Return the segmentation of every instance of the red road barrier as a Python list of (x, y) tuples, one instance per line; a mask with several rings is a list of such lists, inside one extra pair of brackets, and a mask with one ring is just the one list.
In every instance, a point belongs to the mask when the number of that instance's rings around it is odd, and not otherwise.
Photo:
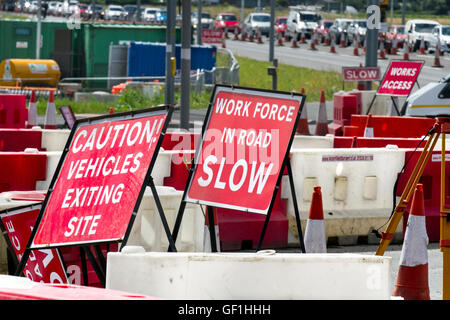
[(26, 122), (28, 119), (28, 111), (26, 107), (26, 95), (4, 94), (0, 94), (0, 128), (26, 128)]
[(38, 130), (20, 129), (16, 129), (0, 128), (0, 151), (17, 152), (23, 151), (27, 148), (35, 148), (41, 151), (45, 151), (45, 149), (41, 148), (42, 135), (42, 131)]
[(35, 190), (37, 180), (46, 180), (47, 158), (46, 154), (37, 154), (18, 152), (17, 153), (11, 152), (0, 152), (0, 192), (9, 191)]
[(199, 141), (200, 133), (184, 132), (166, 132), (161, 147), (165, 150), (195, 150), (196, 145)]

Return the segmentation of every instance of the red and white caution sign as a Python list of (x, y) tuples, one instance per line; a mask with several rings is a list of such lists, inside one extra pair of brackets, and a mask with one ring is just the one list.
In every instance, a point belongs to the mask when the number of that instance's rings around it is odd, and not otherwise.
[(378, 89), (377, 94), (383, 95), (402, 96), (408, 96), (410, 93), (416, 81), (419, 74), (424, 63), (423, 61), (416, 61), (408, 60), (410, 61), (400, 60), (392, 60), (388, 68), (385, 73), (384, 77)]
[(196, 153), (194, 170), (188, 183), (185, 194), (185, 201), (219, 207), (239, 210), (262, 214), (267, 214), (282, 167), (293, 138), (295, 130), (304, 102), (304, 96), (300, 94), (287, 93), (234, 87), (216, 86), (212, 101), (204, 127), (200, 146)]
[[(21, 260), (32, 232), (34, 226), (39, 213), (41, 209), (41, 204), (33, 205), (15, 208), (6, 210), (0, 213), (0, 226), (7, 242), (9, 246), (14, 252), (17, 263)], [(36, 282), (53, 283), (70, 283), (64, 268), (61, 257), (57, 249), (43, 249), (33, 251), (23, 270), (24, 275), (28, 278)]]
[(172, 111), (170, 107), (159, 107), (140, 111), (104, 116), (76, 122), (49, 189), (40, 214), (35, 233), (30, 246), (31, 249), (69, 245), (103, 243), (123, 240), (127, 231), (135, 216), (146, 186), (162, 140), (162, 134), (166, 128)]

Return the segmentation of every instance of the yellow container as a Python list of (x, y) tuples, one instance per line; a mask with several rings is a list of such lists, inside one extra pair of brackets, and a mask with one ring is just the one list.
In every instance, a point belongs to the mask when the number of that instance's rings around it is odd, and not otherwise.
[(0, 64), (0, 86), (25, 86), (52, 87), (56, 87), (60, 79), (61, 74), (59, 66), (56, 61), (48, 59), (5, 59)]

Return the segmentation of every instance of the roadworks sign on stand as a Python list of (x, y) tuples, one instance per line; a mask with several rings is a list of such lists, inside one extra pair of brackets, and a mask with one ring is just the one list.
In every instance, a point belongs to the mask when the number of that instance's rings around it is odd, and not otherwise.
[[(121, 248), (125, 246), (146, 187), (150, 185), (157, 205), (159, 200), (151, 175), (152, 169), (173, 111), (173, 107), (162, 106), (143, 110), (84, 119), (76, 121), (55, 172), (23, 256), (15, 275), (20, 275), (28, 259), (31, 250), (52, 248), (75, 245), (85, 247), (92, 245), (98, 249), (98, 245), (104, 243), (121, 243)], [(160, 215), (172, 249), (176, 251), (162, 207), (158, 205)], [(93, 264), (94, 269), (99, 268)], [(97, 260), (103, 260), (102, 256)]]
[(377, 95), (386, 95), (390, 96), (398, 115), (400, 115), (395, 97), (408, 97), (412, 90), (414, 85), (417, 83), (417, 79), (425, 61), (415, 60), (392, 60), (385, 73), (376, 93), (371, 102), (367, 111), (368, 115)]
[[(288, 154), (305, 99), (302, 94), (224, 86), (220, 85), (215, 87), (202, 130), (202, 137), (194, 158), (172, 235), (175, 242), (181, 222), (186, 202), (208, 206), (212, 251), (215, 246), (213, 207), (218, 207), (266, 215), (266, 219), (259, 243), (258, 250), (261, 246), (284, 169), (286, 167), (289, 174), (291, 190), (295, 196), (291, 169)], [(297, 226), (299, 230), (300, 246), (304, 249), (299, 216), (296, 209)]]

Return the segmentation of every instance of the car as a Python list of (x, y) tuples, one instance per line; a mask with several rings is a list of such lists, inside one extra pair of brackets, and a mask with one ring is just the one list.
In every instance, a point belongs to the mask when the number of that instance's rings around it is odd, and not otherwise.
[(360, 38), (360, 43), (363, 43), (364, 41), (367, 29), (367, 25), (366, 20), (360, 19), (354, 19), (348, 28), (348, 32), (349, 42), (353, 42), (358, 36), (358, 33)]
[(83, 3), (78, 3), (75, 7), (73, 13), (74, 11), (77, 15), (78, 13), (80, 17), (85, 18), (87, 17), (87, 11), (88, 5)]
[(440, 25), (433, 28), (432, 33), (433, 37), (430, 38), (429, 46), (428, 48), (428, 52), (435, 52), (438, 41), (439, 39), (440, 49), (443, 52), (450, 52), (450, 25)]
[(87, 9), (87, 15), (88, 19), (104, 19), (105, 12), (102, 7), (101, 5), (94, 5), (96, 6), (89, 5)]
[(245, 18), (244, 23), (244, 29), (248, 32), (246, 33), (255, 35), (257, 31), (260, 30), (261, 34), (262, 35), (269, 36), (270, 26), (270, 14), (264, 13), (251, 13)]
[(395, 38), (397, 41), (397, 48), (403, 48), (403, 45), (406, 39), (405, 34), (405, 26), (403, 25), (391, 25), (385, 35), (385, 48), (389, 50), (391, 49)]
[(167, 20), (167, 10), (165, 9), (160, 9), (156, 14), (156, 22), (158, 23), (162, 23), (162, 24), (166, 22)]
[[(202, 29), (213, 29), (214, 25), (214, 22), (210, 14), (206, 12), (202, 12), (201, 21)], [(197, 28), (198, 20), (198, 12), (196, 11), (192, 11), (191, 14), (191, 23), (195, 29)]]
[(15, 6), (14, 10), (17, 12), (22, 12), (24, 9), (25, 0), (19, 0), (15, 2)]
[(134, 20), (136, 19), (137, 5), (129, 4), (125, 5), (124, 4), (123, 9), (127, 12), (126, 19), (129, 20)]
[(15, 7), (15, 1), (13, 0), (4, 0), (0, 2), (0, 9), (4, 11), (14, 11)]
[(287, 17), (277, 17), (274, 23), (274, 31), (275, 35), (277, 35), (279, 34), (284, 37), (287, 25)]
[(141, 15), (143, 21), (150, 22), (155, 22), (156, 20), (156, 13), (161, 9), (157, 8), (145, 8), (145, 9)]
[(219, 13), (216, 17), (214, 23), (214, 27), (215, 29), (224, 31), (227, 30), (230, 32), (234, 32), (237, 28), (238, 33), (240, 30), (239, 22), (235, 14), (231, 13)]
[(68, 14), (69, 16), (75, 13), (76, 13), (76, 11), (78, 7), (78, 1), (74, 0), (70, 0), (72, 1), (69, 1), (69, 7)]
[(48, 4), (47, 14), (50, 15), (56, 15), (56, 11), (58, 3), (57, 1), (50, 1)]
[(329, 29), (332, 24), (333, 24), (333, 20), (320, 20), (318, 24), (318, 26), (316, 30), (318, 31), (321, 37), (322, 41), (324, 41), (324, 40), (329, 33)]
[(346, 43), (347, 44), (349, 43), (348, 34), (347, 35), (348, 29), (353, 20), (352, 19), (344, 18), (339, 18), (334, 20), (333, 24), (329, 27), (329, 32), (332, 39), (334, 37), (336, 45), (340, 43), (342, 34), (344, 35), (345, 39), (343, 39)]
[(297, 40), (300, 40), (302, 33), (304, 34), (305, 38), (311, 38), (312, 33), (318, 26), (319, 21), (323, 18), (315, 12), (311, 11), (307, 11), (304, 6), (289, 6), (290, 10), (288, 15), (286, 31), (284, 32), (289, 40), (296, 36)]
[(405, 26), (405, 30), (407, 39), (409, 39), (409, 44), (412, 48), (413, 52), (419, 49), (422, 38), (423, 36), (424, 40), (425, 49), (427, 50), (429, 45), (430, 40), (433, 36), (432, 31), (434, 27), (440, 25), (437, 21), (432, 20), (420, 19), (411, 19), (413, 20), (408, 20)]
[(118, 5), (110, 5), (106, 8), (105, 13), (105, 19), (110, 20), (124, 20), (126, 17), (126, 12), (122, 6)]
[(56, 14), (54, 15), (60, 16), (64, 15), (63, 14), (64, 5), (63, 2), (58, 2), (57, 5), (56, 10)]

